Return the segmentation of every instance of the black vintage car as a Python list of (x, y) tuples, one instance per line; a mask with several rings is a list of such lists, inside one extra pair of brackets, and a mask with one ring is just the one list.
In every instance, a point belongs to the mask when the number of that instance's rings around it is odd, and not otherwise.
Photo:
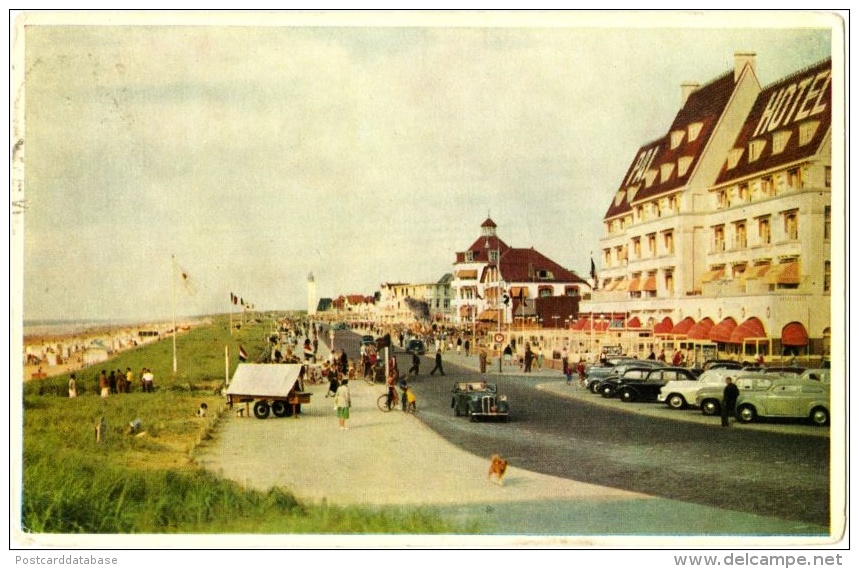
[(509, 406), (506, 395), (497, 395), (497, 385), (484, 382), (457, 382), (452, 389), (452, 397), (451, 406), (456, 416), (469, 416), (472, 422), (484, 418), (496, 418), (502, 421), (506, 421), (509, 413)]
[(698, 378), (693, 372), (686, 368), (678, 367), (666, 367), (649, 371), (643, 380), (624, 381), (622, 378), (615, 387), (615, 392), (618, 398), (624, 402), (645, 401), (656, 402), (662, 387), (670, 381), (694, 381)]

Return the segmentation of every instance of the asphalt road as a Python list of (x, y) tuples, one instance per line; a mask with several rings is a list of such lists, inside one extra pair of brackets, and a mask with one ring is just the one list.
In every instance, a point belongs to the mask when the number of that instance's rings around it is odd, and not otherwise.
[[(427, 375), (434, 363), (429, 355), (422, 359), (420, 376), (410, 381), (420, 401), (419, 419), (447, 440), (465, 450), (484, 457), (498, 452), (518, 467), (558, 477), (657, 496), (690, 503), (823, 526), (830, 525), (830, 457), (829, 438), (738, 426), (728, 429), (721, 428), (717, 418), (705, 424), (635, 413), (610, 405), (596, 404), (599, 396), (583, 392), (569, 398), (539, 387), (552, 379), (541, 377), (487, 375), (482, 378), (499, 383), (500, 392), (508, 395), (512, 411), (507, 423), (474, 423), (452, 416), (450, 389), (456, 380), (480, 376), (474, 370), (445, 361), (446, 377)], [(352, 357), (358, 357), (358, 336), (340, 332), (336, 341)], [(412, 357), (397, 351), (398, 366), (402, 373), (410, 367)]]

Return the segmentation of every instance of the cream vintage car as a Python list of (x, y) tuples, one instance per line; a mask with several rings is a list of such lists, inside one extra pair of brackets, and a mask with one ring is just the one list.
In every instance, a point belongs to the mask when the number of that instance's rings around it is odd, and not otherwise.
[(752, 392), (741, 392), (736, 405), (736, 416), (739, 421), (747, 423), (764, 418), (790, 418), (805, 419), (818, 426), (828, 425), (830, 418), (830, 386), (817, 380), (798, 379), (786, 379), (776, 382), (767, 390)]

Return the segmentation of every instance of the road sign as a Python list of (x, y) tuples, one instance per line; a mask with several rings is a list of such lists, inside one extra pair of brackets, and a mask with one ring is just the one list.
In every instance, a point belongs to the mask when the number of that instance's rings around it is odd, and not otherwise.
[(494, 339), (496, 343), (503, 343), (505, 338), (503, 333), (497, 333), (494, 335)]

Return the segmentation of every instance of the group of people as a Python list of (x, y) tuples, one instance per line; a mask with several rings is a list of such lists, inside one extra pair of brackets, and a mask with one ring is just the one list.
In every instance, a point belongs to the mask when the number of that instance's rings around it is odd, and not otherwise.
[[(101, 397), (105, 398), (113, 394), (130, 393), (135, 380), (135, 375), (129, 366), (124, 372), (120, 369), (108, 372), (103, 369), (100, 373), (98, 379), (98, 391)], [(143, 392), (154, 392), (154, 375), (151, 369), (145, 367), (141, 369), (140, 380), (140, 390)], [(72, 373), (68, 385), (69, 397), (77, 397), (78, 393), (77, 384), (77, 377), (75, 373)]]

